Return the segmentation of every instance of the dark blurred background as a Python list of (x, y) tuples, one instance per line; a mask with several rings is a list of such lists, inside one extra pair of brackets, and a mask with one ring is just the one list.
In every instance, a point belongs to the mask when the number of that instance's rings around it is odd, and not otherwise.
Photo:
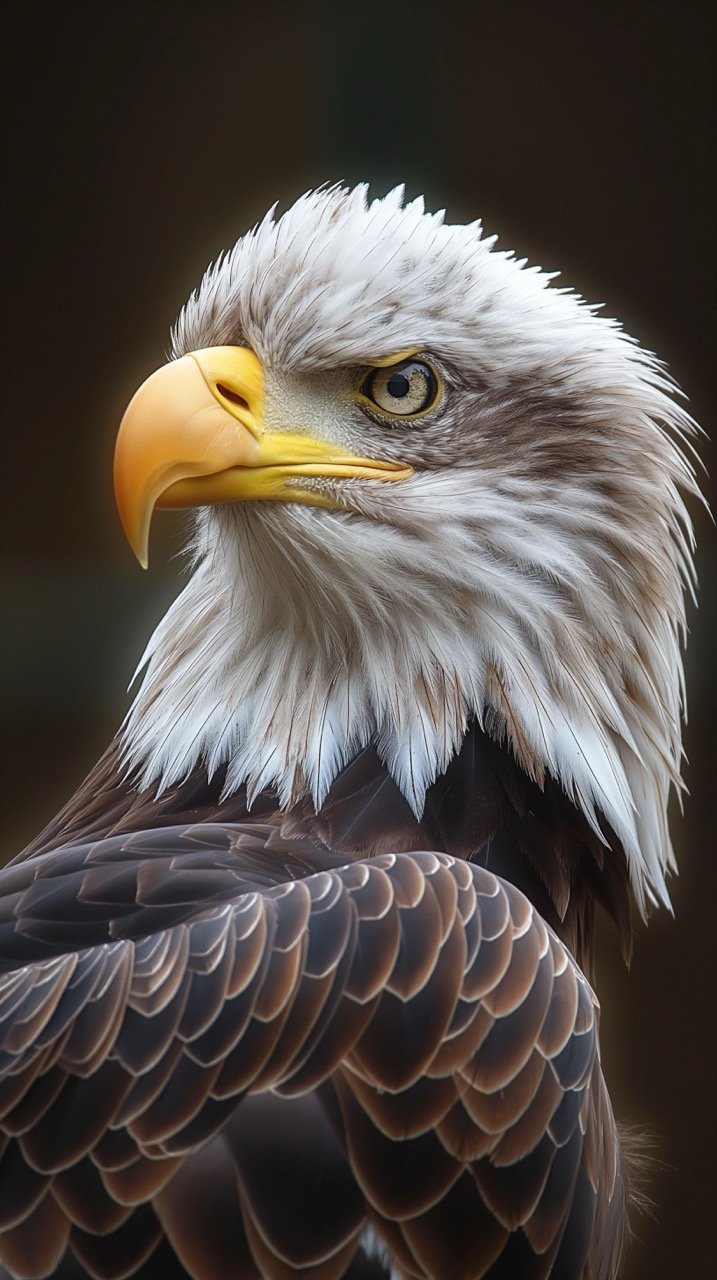
[[(115, 427), (134, 388), (164, 357), (170, 323), (208, 261), (266, 210), (327, 179), (371, 180), (375, 194), (402, 180), (455, 221), (482, 216), (487, 230), (618, 315), (643, 344), (659, 352), (688, 393), (695, 416), (713, 433), (714, 209), (709, 39), (696, 5), (541, 3), (427, 3), (170, 3), (26, 6), (3, 20), (9, 67), (7, 227), (4, 271), (10, 299), (6, 312), (4, 553), (6, 856), (10, 856), (49, 819), (100, 753), (128, 705), (124, 690), (150, 631), (175, 593), (182, 517), (155, 520), (150, 573), (143, 576), (123, 541), (113, 507), (110, 472)], [(626, 1277), (705, 1277), (715, 1256), (714, 999), (714, 684), (715, 580), (712, 533), (705, 513), (697, 509), (701, 608), (690, 612), (688, 782), (692, 794), (673, 823), (682, 872), (673, 885), (676, 921), (663, 913), (638, 934), (632, 971), (624, 972), (610, 937), (603, 939), (598, 986), (603, 1005), (605, 1065), (617, 1113), (651, 1131), (658, 1165), (651, 1181), (652, 1215), (639, 1219)]]

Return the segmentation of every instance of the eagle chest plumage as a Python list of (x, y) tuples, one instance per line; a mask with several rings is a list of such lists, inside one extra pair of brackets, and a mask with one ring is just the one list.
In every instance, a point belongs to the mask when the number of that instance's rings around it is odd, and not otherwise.
[(618, 1271), (629, 1196), (627, 1168), (600, 1066), (597, 1000), (591, 988), (594, 912), (603, 906), (629, 954), (632, 908), (665, 901), (672, 859), (665, 813), (671, 785), (679, 783), (683, 586), (692, 576), (689, 526), (679, 490), (696, 491), (679, 439), (693, 428), (655, 362), (593, 311), (481, 239), (478, 227), (448, 227), (396, 193), (369, 205), (364, 188), (310, 193), (277, 221), (271, 215), (212, 268), (176, 324), (174, 361), (147, 381), (128, 408), (118, 440), (114, 481), (125, 532), (143, 559), (154, 506), (196, 507), (192, 577), (148, 644), (141, 684), (123, 728), (67, 807), (2, 874), (0, 965), (1, 1262), (10, 1277), (191, 1277), (195, 1280), (346, 1280), (613, 1277)]

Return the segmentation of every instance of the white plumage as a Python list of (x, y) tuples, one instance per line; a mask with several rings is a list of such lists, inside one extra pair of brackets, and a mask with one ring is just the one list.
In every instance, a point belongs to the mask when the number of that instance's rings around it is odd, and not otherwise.
[[(318, 808), (337, 773), (376, 734), (380, 754), (416, 814), (421, 812), (427, 787), (447, 767), (471, 716), (510, 745), (528, 774), (555, 776), (596, 828), (602, 813), (623, 844), (638, 904), (669, 901), (664, 877), (673, 864), (666, 815), (670, 789), (679, 784), (684, 586), (692, 584), (692, 534), (681, 493), (697, 491), (683, 443), (695, 428), (658, 361), (593, 308), (481, 236), (480, 225), (448, 226), (419, 200), (403, 206), (401, 188), (369, 204), (365, 187), (309, 192), (278, 220), (272, 212), (210, 269), (176, 323), (174, 353), (227, 344), (252, 346), (266, 368), (266, 422), (415, 466), (415, 474), (397, 485), (341, 481), (342, 510), (267, 503), (216, 506), (199, 512), (191, 581), (156, 629), (142, 662), (147, 668), (124, 729), (125, 757), (145, 785), (171, 786), (205, 760), (211, 771), (228, 762), (227, 793), (246, 782), (251, 794), (274, 784), (282, 805), (308, 793)], [(380, 424), (356, 402), (353, 392), (363, 366), (411, 348), (432, 359), (445, 384), (441, 404), (418, 423)]]

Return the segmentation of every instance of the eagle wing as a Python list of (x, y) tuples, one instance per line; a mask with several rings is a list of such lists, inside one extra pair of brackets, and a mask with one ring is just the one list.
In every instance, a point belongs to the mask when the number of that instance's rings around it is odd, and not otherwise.
[(3, 871), (0, 940), (1, 1255), (11, 1275), (50, 1276), (72, 1252), (90, 1276), (142, 1275), (238, 1276), (316, 1280), (390, 1274), (379, 1261), (385, 1249), (405, 1275), (451, 1280), (480, 1276), (580, 1276), (598, 1218), (602, 1235), (619, 1230), (620, 1175), (616, 1132), (598, 1061), (596, 998), (569, 952), (518, 889), (482, 867), (435, 852), (387, 854), (358, 861), (283, 839), (273, 825), (211, 823), (136, 832), (52, 850)]

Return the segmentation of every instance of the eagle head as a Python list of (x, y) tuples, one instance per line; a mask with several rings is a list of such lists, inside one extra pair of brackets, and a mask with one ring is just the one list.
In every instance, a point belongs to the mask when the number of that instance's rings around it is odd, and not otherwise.
[(145, 673), (123, 729), (125, 758), (144, 786), (165, 790), (197, 768), (226, 769), (225, 793), (274, 787), (283, 806), (308, 796), (318, 811), (340, 770), (371, 742), (417, 816), (430, 784), (445, 771), (472, 721), (508, 746), (531, 779), (554, 778), (603, 839), (608, 827), (624, 849), (637, 902), (668, 901), (664, 878), (673, 861), (665, 815), (671, 787), (679, 784), (685, 586), (692, 585), (692, 534), (682, 495), (697, 489), (683, 443), (695, 428), (658, 361), (594, 308), (481, 235), (480, 224), (449, 225), (398, 190), (371, 202), (363, 186), (308, 192), (279, 218), (272, 211), (209, 269), (177, 319), (172, 361), (141, 388), (123, 419), (115, 457), (118, 501), (128, 535), (142, 557), (153, 506), (196, 507), (190, 581), (156, 629), (142, 661)]

